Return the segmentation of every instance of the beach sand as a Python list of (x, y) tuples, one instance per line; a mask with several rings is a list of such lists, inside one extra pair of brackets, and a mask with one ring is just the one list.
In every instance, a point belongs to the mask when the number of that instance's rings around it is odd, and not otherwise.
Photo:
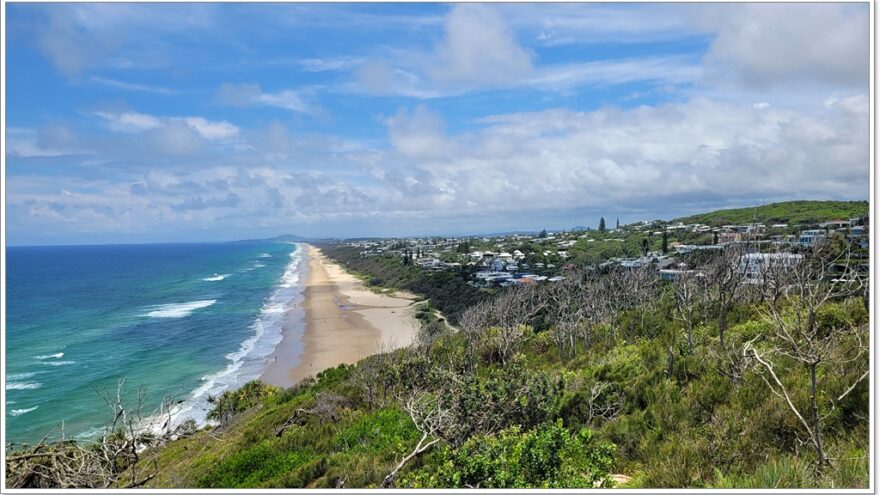
[(379, 351), (408, 346), (415, 340), (418, 324), (411, 314), (415, 295), (399, 292), (392, 295), (378, 294), (366, 289), (361, 281), (324, 256), (318, 248), (303, 244), (308, 266), (302, 305), (304, 312), (305, 327), (302, 337), (295, 327), (284, 328), (282, 341), (276, 348), (268, 367), (260, 378), (265, 382), (281, 386), (292, 386), (304, 378), (342, 363), (353, 363)]

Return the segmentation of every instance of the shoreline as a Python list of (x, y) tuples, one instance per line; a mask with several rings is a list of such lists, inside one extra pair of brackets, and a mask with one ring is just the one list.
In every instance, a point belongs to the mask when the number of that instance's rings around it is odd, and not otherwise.
[(412, 315), (412, 305), (416, 299), (415, 295), (398, 292), (393, 295), (377, 294), (365, 288), (360, 280), (345, 271), (341, 266), (325, 257), (321, 250), (309, 244), (301, 243), (306, 262), (306, 274), (301, 307), (305, 317), (298, 324), (303, 325), (302, 332), (297, 331), (297, 319), (291, 317), (282, 329), (282, 340), (269, 357), (269, 364), (259, 378), (264, 382), (283, 387), (293, 386), (305, 378), (343, 363), (351, 364), (378, 352), (408, 346), (415, 340), (419, 324)]

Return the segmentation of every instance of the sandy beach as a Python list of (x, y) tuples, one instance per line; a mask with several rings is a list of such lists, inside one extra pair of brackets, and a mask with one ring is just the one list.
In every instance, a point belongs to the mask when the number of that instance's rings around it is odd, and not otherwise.
[(404, 347), (412, 343), (417, 333), (418, 323), (413, 317), (411, 306), (415, 299), (415, 295), (397, 292), (393, 295), (377, 294), (366, 288), (361, 281), (324, 256), (319, 249), (307, 244), (302, 244), (308, 264), (302, 305), (305, 327), (301, 334), (292, 322), (290, 327), (284, 328), (282, 341), (276, 348), (268, 367), (261, 377), (263, 381), (281, 386), (291, 386), (304, 378), (342, 363), (353, 363), (380, 350)]

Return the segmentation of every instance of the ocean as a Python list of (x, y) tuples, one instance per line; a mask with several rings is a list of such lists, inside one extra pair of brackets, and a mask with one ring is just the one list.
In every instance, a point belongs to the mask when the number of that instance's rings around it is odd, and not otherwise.
[[(207, 399), (260, 376), (281, 336), (281, 319), (294, 317), (288, 310), (301, 295), (301, 251), (297, 245), (285, 243), (220, 243), (38, 247), (7, 247), (6, 416), (6, 442), (33, 443), (64, 422), (64, 436), (85, 438), (97, 435), (113, 415), (97, 391), (116, 390), (117, 381), (124, 378), (128, 398), (133, 399), (141, 388), (145, 394), (144, 413), (152, 413), (166, 396), (174, 399), (174, 424), (191, 418), (202, 424), (210, 407)], [(59, 438), (60, 429), (49, 437)]]

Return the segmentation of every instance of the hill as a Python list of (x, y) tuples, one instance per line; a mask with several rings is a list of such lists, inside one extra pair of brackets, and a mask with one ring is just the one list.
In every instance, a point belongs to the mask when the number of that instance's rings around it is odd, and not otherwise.
[(686, 224), (697, 223), (712, 225), (743, 224), (755, 222), (768, 224), (775, 223), (812, 224), (837, 219), (848, 219), (854, 217), (868, 215), (869, 205), (868, 201), (812, 201), (802, 200), (773, 203), (762, 206), (719, 210), (676, 219), (673, 221), (680, 221)]

